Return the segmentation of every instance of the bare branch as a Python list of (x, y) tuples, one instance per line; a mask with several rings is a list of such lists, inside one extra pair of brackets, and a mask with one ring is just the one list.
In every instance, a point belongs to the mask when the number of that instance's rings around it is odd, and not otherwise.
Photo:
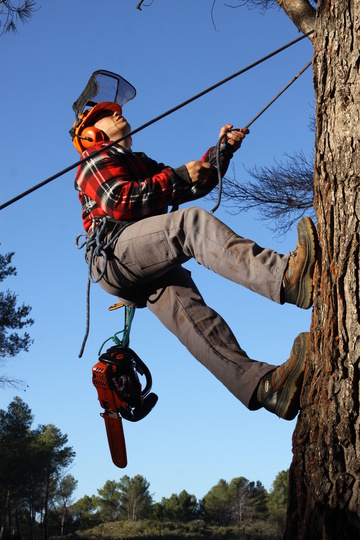
[(216, 0), (213, 0), (213, 2), (211, 10), (211, 18), (215, 31), (217, 31), (217, 30), (214, 17), (214, 10), (216, 2)]
[(23, 380), (12, 378), (5, 376), (0, 376), (0, 388), (2, 389), (7, 388), (22, 389), (24, 392), (28, 386)]
[(31, 18), (33, 13), (37, 11), (36, 7), (36, 0), (24, 0), (16, 5), (15, 6), (11, 0), (0, 0), (0, 36), (6, 33), (13, 32), (17, 32), (17, 24), (19, 21), (23, 23), (28, 22)]
[[(315, 25), (316, 9), (312, 6), (308, 0), (278, 0), (279, 5), (285, 12), (289, 17), (298, 29), (305, 34), (315, 29)], [(310, 40), (314, 39), (314, 35), (310, 35)]]
[(314, 29), (316, 12), (315, 8), (317, 1), (315, 0), (309, 1), (311, 0), (238, 0), (238, 3), (224, 3), (225, 6), (233, 9), (240, 8), (246, 5), (250, 8), (258, 8), (263, 14), (268, 9), (277, 7), (283, 9), (298, 29), (305, 34)]
[(137, 4), (136, 9), (137, 9), (141, 11), (142, 9), (141, 10), (142, 5), (146, 6), (144, 7), (148, 7), (152, 5), (154, 1), (154, 0), (151, 1), (150, 4), (143, 4), (144, 1), (145, 0), (142, 0)]
[(274, 223), (274, 227), (270, 227), (272, 231), (277, 231), (280, 236), (286, 234), (293, 224), (306, 213), (314, 214), (313, 206), (314, 186), (313, 160), (307, 159), (304, 154), (301, 152), (292, 157), (287, 156), (288, 160), (286, 164), (278, 163), (273, 167), (257, 168), (247, 171), (254, 180), (240, 184), (235, 178), (235, 170), (233, 179), (225, 177), (222, 197), (226, 207), (235, 214), (252, 209), (257, 209), (262, 219)]

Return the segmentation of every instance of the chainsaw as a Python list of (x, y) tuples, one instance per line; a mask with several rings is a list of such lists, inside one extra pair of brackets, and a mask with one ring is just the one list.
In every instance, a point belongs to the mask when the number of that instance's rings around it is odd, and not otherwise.
[[(117, 467), (124, 468), (127, 464), (126, 446), (122, 422), (122, 418), (135, 423), (148, 415), (158, 400), (158, 396), (151, 392), (152, 380), (149, 369), (133, 350), (120, 344), (113, 346), (100, 356), (98, 362), (92, 367), (92, 377), (93, 383), (97, 390), (99, 402), (104, 411), (100, 414), (105, 422), (106, 430), (112, 461)], [(145, 376), (146, 382), (144, 390), (140, 382), (139, 375)]]

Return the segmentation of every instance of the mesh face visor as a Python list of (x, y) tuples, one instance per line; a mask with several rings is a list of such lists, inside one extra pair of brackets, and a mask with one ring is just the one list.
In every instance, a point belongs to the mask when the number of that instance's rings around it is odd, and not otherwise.
[(111, 102), (119, 104), (121, 107), (136, 96), (136, 89), (127, 81), (119, 75), (105, 70), (98, 70), (92, 74), (84, 90), (77, 100), (73, 103), (73, 109), (75, 113), (76, 121), (78, 121), (86, 106), (92, 107), (102, 102)]

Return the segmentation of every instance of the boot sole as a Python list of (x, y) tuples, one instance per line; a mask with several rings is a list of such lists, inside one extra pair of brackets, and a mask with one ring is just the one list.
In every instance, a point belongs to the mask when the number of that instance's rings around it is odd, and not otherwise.
[(300, 220), (297, 227), (298, 233), (298, 239), (300, 243), (306, 247), (306, 260), (299, 281), (299, 290), (296, 303), (297, 306), (303, 309), (308, 309), (312, 306), (313, 300), (313, 271), (316, 259), (317, 236), (315, 227), (312, 221), (308, 216)]
[[(308, 342), (308, 333), (305, 332), (300, 334), (295, 338), (291, 354), (298, 356), (298, 361), (295, 368), (284, 384), (282, 391), (281, 399), (276, 414), (280, 417), (287, 420), (293, 420), (299, 412), (299, 402), (302, 386), (305, 366), (305, 362)], [(280, 403), (284, 404), (281, 407)]]

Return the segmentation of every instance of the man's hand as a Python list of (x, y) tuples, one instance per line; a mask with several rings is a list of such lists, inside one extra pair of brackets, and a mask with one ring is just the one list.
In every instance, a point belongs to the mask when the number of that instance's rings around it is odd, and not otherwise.
[[(195, 161), (191, 161), (185, 165), (192, 183), (203, 181), (210, 178), (214, 173), (215, 169), (209, 162)], [(240, 148), (242, 141), (249, 132), (249, 129), (245, 128), (233, 129), (233, 124), (225, 124), (220, 131), (219, 138), (223, 138), (222, 141), (230, 145), (234, 151)]]
[(187, 169), (190, 178), (193, 183), (200, 181), (200, 182), (205, 180), (211, 177), (214, 173), (214, 168), (211, 164), (207, 162), (195, 161), (191, 161), (185, 165)]
[(242, 141), (249, 132), (249, 129), (245, 128), (233, 129), (233, 124), (227, 124), (222, 127), (219, 134), (219, 138), (223, 138), (222, 141), (232, 146), (234, 151), (238, 150), (240, 148)]

